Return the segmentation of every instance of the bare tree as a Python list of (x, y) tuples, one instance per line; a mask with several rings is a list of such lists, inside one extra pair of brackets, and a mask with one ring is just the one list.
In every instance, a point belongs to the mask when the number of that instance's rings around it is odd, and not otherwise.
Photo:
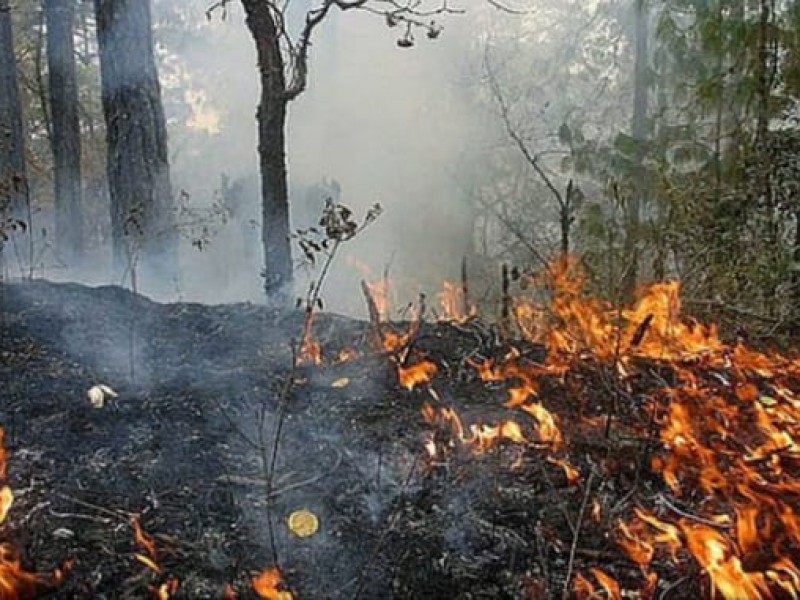
[[(413, 46), (414, 31), (424, 31), (428, 38), (437, 38), (441, 29), (432, 18), (443, 13), (459, 12), (448, 7), (446, 3), (430, 10), (422, 10), (420, 2), (407, 4), (388, 0), (322, 0), (321, 4), (307, 12), (303, 24), (294, 36), (286, 26), (286, 4), (273, 3), (268, 0), (241, 0), (246, 14), (246, 23), (255, 41), (261, 85), (261, 96), (257, 113), (258, 129), (258, 147), (261, 177), (262, 199), (262, 237), (265, 256), (265, 290), (268, 297), (283, 302), (292, 279), (292, 267), (288, 202), (285, 130), (288, 104), (306, 90), (309, 65), (309, 51), (316, 31), (334, 10), (344, 11), (358, 9), (381, 16), (389, 26), (400, 26), (403, 32), (397, 42), (400, 47)], [(218, 8), (224, 9), (232, 0), (220, 0), (209, 9), (209, 13)]]
[(82, 252), (83, 229), (82, 224), (81, 153), (78, 87), (77, 83), (73, 29), (75, 14), (75, 0), (43, 0), (47, 33), (47, 54), (52, 130), (51, 143), (54, 161), (55, 178), (56, 234), (57, 251), (60, 257), (69, 264), (79, 260)]
[(167, 149), (167, 135), (159, 82), (154, 57), (150, 0), (94, 0), (100, 55), (103, 107), (107, 132), (107, 169), (110, 193), (113, 246), (115, 269), (122, 273), (139, 262), (144, 279), (152, 283), (163, 283), (177, 277), (177, 249), (178, 233), (174, 225), (173, 203)]

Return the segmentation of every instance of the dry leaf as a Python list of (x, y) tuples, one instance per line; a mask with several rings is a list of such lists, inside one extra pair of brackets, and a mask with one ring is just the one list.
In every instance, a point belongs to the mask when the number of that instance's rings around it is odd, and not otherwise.
[(107, 398), (115, 398), (119, 396), (113, 389), (106, 385), (102, 384), (98, 384), (89, 389), (87, 393), (88, 398), (93, 407), (97, 409), (103, 408)]
[(345, 387), (349, 384), (350, 380), (346, 377), (342, 377), (334, 381), (331, 385), (332, 388), (341, 388)]
[(316, 533), (319, 527), (319, 520), (315, 514), (305, 509), (301, 509), (290, 514), (288, 520), (288, 525), (291, 531), (298, 537), (308, 537)]

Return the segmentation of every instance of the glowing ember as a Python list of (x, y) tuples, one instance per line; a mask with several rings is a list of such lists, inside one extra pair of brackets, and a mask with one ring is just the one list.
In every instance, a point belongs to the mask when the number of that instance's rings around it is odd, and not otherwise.
[(438, 369), (435, 363), (428, 360), (423, 360), (415, 364), (407, 366), (398, 365), (397, 370), (398, 378), (401, 385), (408, 390), (412, 390), (419, 385), (430, 382)]
[[(66, 574), (72, 567), (72, 561), (67, 561), (50, 575), (42, 575), (28, 572), (22, 568), (20, 556), (17, 550), (13, 545), (3, 542), (0, 546), (0, 600), (29, 600), (37, 597), (44, 591), (58, 587), (63, 581)], [(7, 453), (4, 442), (4, 430), (0, 426), (0, 486), (0, 523), (4, 522), (13, 501), (13, 494), (6, 483), (7, 471)]]
[(263, 571), (251, 581), (252, 586), (258, 597), (264, 600), (292, 600), (293, 596), (290, 592), (281, 589), (284, 585), (282, 575), (277, 567), (270, 567)]
[(307, 308), (303, 329), (303, 335), (297, 359), (300, 364), (312, 364), (319, 365), (323, 363), (322, 348), (321, 344), (313, 338), (313, 327), (314, 315), (313, 310)]
[(591, 568), (590, 572), (600, 585), (598, 590), (587, 578), (580, 574), (576, 575), (573, 584), (573, 588), (578, 598), (585, 599), (600, 599), (621, 600), (622, 598), (620, 587), (616, 580), (598, 568)]
[(140, 562), (152, 570), (156, 573), (161, 573), (162, 569), (158, 562), (157, 552), (155, 543), (151, 537), (144, 533), (140, 525), (138, 517), (133, 517), (130, 521), (136, 543), (147, 552), (147, 556), (139, 553), (134, 553), (134, 557)]
[(150, 586), (149, 588), (155, 600), (171, 600), (178, 591), (180, 587), (179, 579), (170, 576), (167, 581), (158, 586)]
[(8, 485), (3, 485), (0, 489), (0, 523), (4, 522), (6, 519), (14, 498), (13, 493)]
[(337, 362), (340, 363), (348, 362), (355, 359), (359, 357), (360, 355), (359, 351), (353, 348), (344, 348), (339, 351), (337, 358)]
[(231, 585), (226, 583), (223, 590), (223, 600), (237, 600), (237, 595), (234, 589)]

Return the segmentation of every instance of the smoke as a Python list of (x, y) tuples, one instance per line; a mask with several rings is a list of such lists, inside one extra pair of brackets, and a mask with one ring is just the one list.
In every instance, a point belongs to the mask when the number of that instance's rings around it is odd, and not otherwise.
[[(290, 105), (287, 131), (292, 229), (315, 225), (324, 199), (318, 184), (339, 185), (341, 201), (361, 217), (374, 203), (381, 203), (385, 213), (346, 247), (323, 292), (328, 309), (351, 314), (362, 313), (358, 281), (365, 274), (352, 267), (347, 255), (369, 266), (376, 277), (388, 267), (392, 277), (434, 292), (443, 278), (454, 277), (471, 245), (470, 205), (457, 171), (482, 131), (472, 103), (473, 88), (464, 68), (478, 26), (465, 15), (445, 16), (443, 33), (437, 40), (419, 39), (412, 49), (399, 48), (395, 42), (402, 33), (374, 15), (353, 11), (347, 14), (335, 13), (320, 28), (312, 50), (308, 90)], [(183, 299), (210, 302), (261, 300), (261, 257), (255, 115), (259, 92), (254, 44), (245, 25), (241, 7), (232, 3), (226, 16), (205, 17), (206, 0), (196, 0), (187, 7), (196, 33), (177, 44), (167, 29), (156, 34), (162, 41), (162, 73), (170, 137), (172, 178), (190, 210), (181, 257), (184, 276), (177, 294)], [(246, 199), (232, 210), (219, 190), (234, 185)], [(302, 295), (308, 281), (300, 269), (297, 294)]]

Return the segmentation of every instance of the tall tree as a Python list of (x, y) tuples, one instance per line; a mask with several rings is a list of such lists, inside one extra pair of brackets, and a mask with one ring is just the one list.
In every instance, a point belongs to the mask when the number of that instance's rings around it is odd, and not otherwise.
[[(333, 10), (368, 9), (383, 16), (389, 26), (403, 25), (405, 32), (398, 41), (399, 47), (413, 46), (413, 28), (424, 29), (430, 39), (438, 37), (439, 27), (429, 19), (432, 14), (451, 12), (446, 6), (425, 12), (425, 21), (421, 20), (419, 3), (407, 5), (392, 0), (371, 6), (370, 0), (323, 0), (319, 6), (306, 13), (304, 22), (296, 36), (292, 36), (286, 25), (288, 21), (284, 6), (264, 0), (241, 0), (246, 14), (246, 23), (255, 41), (261, 85), (261, 96), (257, 113), (258, 127), (258, 146), (262, 193), (262, 237), (265, 256), (264, 281), (266, 296), (282, 300), (292, 279), (292, 267), (288, 202), (285, 130), (288, 104), (306, 89), (311, 42), (316, 30), (329, 16)], [(232, 0), (221, 0), (216, 6), (224, 6)]]
[(634, 157), (632, 191), (627, 208), (625, 252), (626, 260), (630, 262), (626, 267), (623, 289), (626, 295), (633, 297), (638, 279), (639, 261), (638, 239), (640, 232), (642, 211), (647, 199), (647, 175), (643, 169), (644, 147), (648, 135), (649, 71), (648, 61), (649, 13), (645, 0), (634, 0), (635, 5), (634, 54), (634, 92), (631, 131), (636, 148)]
[(151, 285), (169, 283), (177, 274), (177, 231), (175, 227), (167, 147), (166, 127), (154, 54), (150, 0), (94, 0), (101, 67), (101, 91), (107, 138), (107, 168), (111, 201), (112, 238), (115, 270), (122, 273), (139, 263), (143, 278)]
[(47, 55), (52, 126), (51, 143), (54, 161), (55, 180), (56, 242), (59, 256), (69, 264), (79, 260), (81, 255), (83, 233), (82, 216), (81, 169), (81, 151), (78, 90), (76, 75), (75, 54), (73, 29), (75, 16), (75, 0), (44, 0), (44, 6), (47, 36)]
[(16, 219), (26, 221), (27, 193), (27, 183), (24, 153), (23, 122), (19, 93), (11, 18), (11, 10), (8, 0), (0, 0), (0, 214)]

